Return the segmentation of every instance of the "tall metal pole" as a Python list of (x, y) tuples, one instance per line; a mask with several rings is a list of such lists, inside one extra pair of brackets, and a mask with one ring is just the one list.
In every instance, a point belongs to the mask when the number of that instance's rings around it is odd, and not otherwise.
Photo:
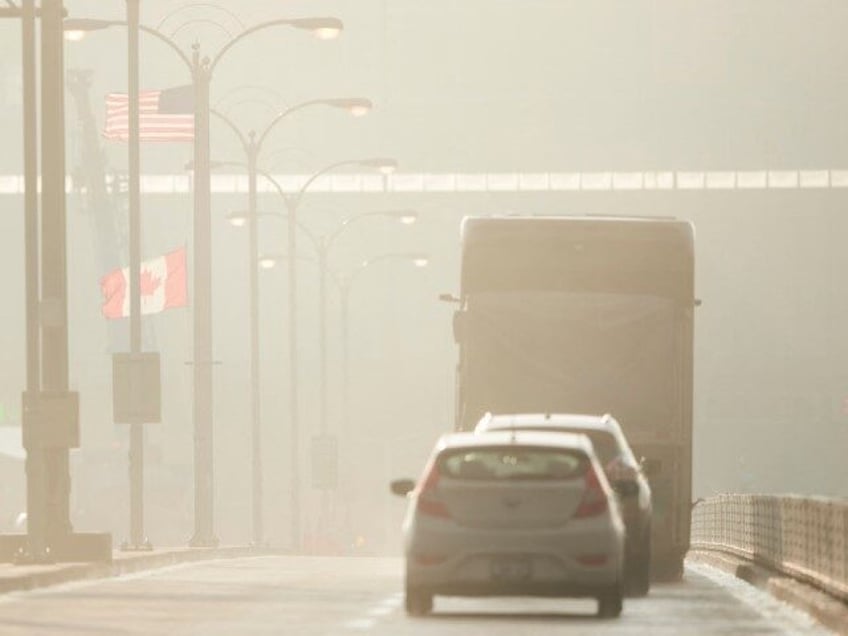
[(210, 110), (209, 93), (210, 71), (208, 58), (201, 59), (197, 45), (194, 45), (192, 64), (195, 95), (194, 188), (193, 244), (194, 252), (194, 313), (193, 408), (195, 455), (195, 532), (189, 544), (197, 547), (218, 545), (218, 540), (214, 532), (213, 426), (212, 389), (212, 368), (213, 362), (212, 339), (211, 233), (211, 186), (209, 141), (210, 127)]
[[(49, 392), (64, 393), (68, 392), (68, 344), (67, 313), (65, 160), (63, 33), (63, 11), (62, 0), (43, 0), (42, 5), (41, 40), (42, 82), (41, 99), (42, 131), (42, 209), (43, 213), (41, 241), (42, 253), (42, 301), (40, 310), (42, 345), (42, 371), (43, 389)], [(71, 533), (70, 512), (70, 481), (68, 447), (62, 444), (51, 444), (45, 452), (47, 467), (47, 529), (48, 543), (55, 546)], [(65, 422), (54, 421), (49, 424), (58, 430)]]
[(257, 157), (259, 149), (255, 140), (255, 133), (251, 130), (247, 147), (249, 194), (249, 270), (250, 316), (249, 320), (250, 340), (250, 387), (252, 483), (252, 543), (257, 546), (262, 545), (264, 539), (263, 516), (262, 444), (261, 438), (259, 337), (258, 246), (257, 175)]
[[(140, 281), (141, 260), (140, 249), (141, 238), (140, 203), (139, 57), (139, 0), (126, 0), (128, 31), (128, 101), (129, 155), (128, 159), (129, 175), (129, 277), (128, 286), (130, 294), (130, 354), (141, 354), (141, 304)], [(130, 423), (129, 475), (130, 479), (130, 548), (139, 548), (145, 545), (144, 526), (143, 477), (144, 469), (144, 423)]]
[(342, 406), (344, 414), (343, 435), (350, 435), (350, 406), (349, 402), (350, 388), (349, 345), (349, 295), (350, 287), (348, 281), (343, 281), (341, 289), (342, 346), (343, 368), (343, 387)]
[(290, 410), (290, 435), (291, 491), (290, 495), (292, 544), (293, 550), (298, 551), (301, 545), (300, 475), (300, 443), (298, 393), (297, 316), (297, 260), (296, 255), (297, 215), (298, 199), (287, 200), (288, 240), (288, 252), (289, 304), (290, 396), (289, 400)]
[[(328, 428), (328, 412), (327, 349), (326, 318), (327, 308), (326, 287), (328, 243), (324, 237), (318, 244), (319, 272), (319, 320), (320, 342), (319, 352), (320, 358), (320, 405), (319, 422), (321, 435), (326, 435)], [(321, 494), (321, 515), (328, 526), (331, 522), (330, 512), (331, 504), (330, 490), (325, 487)]]
[[(22, 53), (24, 178), (25, 188), (24, 201), (25, 215), (26, 329), (27, 393), (37, 394), (41, 387), (39, 317), (39, 284), (38, 155), (36, 81), (36, 37), (34, 0), (22, 0)], [(40, 560), (45, 557), (45, 461), (43, 449), (32, 447), (27, 449), (26, 467), (27, 481), (27, 553), (31, 559)]]
[(339, 458), (340, 464), (341, 480), (347, 490), (345, 496), (346, 501), (345, 512), (345, 521), (348, 533), (351, 529), (353, 508), (350, 504), (356, 497), (356, 487), (349, 464), (351, 454), (349, 450), (351, 442), (354, 438), (350, 423), (350, 410), (349, 397), (350, 393), (349, 340), (349, 302), (350, 280), (342, 278), (340, 288), (341, 317), (342, 325), (342, 397), (343, 419), (342, 429), (339, 438), (342, 451)]
[(319, 298), (320, 362), (320, 430), (322, 434), (326, 434), (328, 427), (328, 406), (327, 355), (327, 275), (328, 261), (327, 263), (328, 245), (324, 238), (318, 243), (319, 289)]

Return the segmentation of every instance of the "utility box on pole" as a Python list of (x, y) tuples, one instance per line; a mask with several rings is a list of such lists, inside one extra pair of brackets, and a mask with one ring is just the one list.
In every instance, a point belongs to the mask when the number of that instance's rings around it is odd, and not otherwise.
[(148, 352), (144, 353), (113, 353), (113, 418), (115, 423), (141, 424), (161, 422), (161, 382), (159, 353)]

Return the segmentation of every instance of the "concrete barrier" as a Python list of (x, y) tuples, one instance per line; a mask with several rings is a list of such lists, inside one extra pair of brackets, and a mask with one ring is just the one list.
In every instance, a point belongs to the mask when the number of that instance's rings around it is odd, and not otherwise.
[(848, 603), (848, 500), (786, 495), (744, 495), (728, 494), (709, 498), (698, 502), (693, 509), (692, 520), (691, 549), (698, 551), (713, 551), (734, 555), (816, 587), (844, 603)]

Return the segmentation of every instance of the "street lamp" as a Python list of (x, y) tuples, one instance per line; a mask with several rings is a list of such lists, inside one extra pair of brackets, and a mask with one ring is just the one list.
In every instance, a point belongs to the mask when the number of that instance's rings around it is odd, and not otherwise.
[[(310, 17), (304, 18), (270, 20), (245, 29), (229, 39), (211, 59), (201, 56), (199, 44), (193, 45), (191, 57), (170, 37), (158, 29), (136, 24), (131, 25), (131, 31), (139, 30), (156, 38), (167, 45), (184, 63), (192, 79), (195, 105), (194, 164), (194, 312), (193, 409), (195, 449), (195, 532), (190, 542), (191, 546), (214, 546), (219, 543), (214, 531), (212, 368), (211, 212), (210, 123), (211, 110), (209, 88), (214, 71), (220, 61), (233, 46), (249, 35), (276, 26), (283, 26), (308, 31), (320, 39), (331, 39), (337, 37), (343, 28), (342, 21), (333, 17)], [(63, 25), (65, 31), (73, 38), (80, 39), (82, 34), (115, 26), (128, 26), (127, 22), (121, 21), (82, 19), (66, 19)], [(136, 5), (140, 0), (129, 0)]]
[(321, 379), (320, 392), (321, 400), (320, 423), (321, 433), (327, 433), (327, 367), (328, 363), (327, 348), (327, 300), (326, 286), (329, 269), (328, 256), (330, 249), (339, 236), (354, 223), (368, 217), (382, 216), (394, 219), (407, 226), (415, 223), (418, 216), (416, 212), (409, 210), (393, 210), (382, 212), (365, 212), (347, 218), (332, 232), (319, 238), (313, 237), (313, 241), (318, 252), (320, 277), (319, 290), (320, 305), (319, 310), (320, 328), (320, 359)]
[(241, 227), (245, 226), (248, 220), (248, 214), (235, 212), (227, 214), (226, 218), (231, 225), (235, 227)]
[[(431, 261), (425, 253), (391, 253), (365, 260), (345, 276), (340, 276), (327, 267), (326, 252), (327, 244), (303, 227), (298, 227), (310, 237), (318, 252), (322, 282), (328, 274), (339, 289), (341, 297), (341, 308), (343, 331), (343, 365), (344, 375), (343, 410), (346, 420), (349, 413), (349, 396), (348, 319), (348, 299), (352, 284), (362, 271), (379, 262), (389, 260), (397, 260), (409, 262), (416, 268), (426, 268)], [(258, 260), (260, 267), (267, 270), (275, 268), (278, 263), (288, 259), (288, 255), (280, 253), (262, 254)], [(326, 356), (325, 338), (324, 334), (326, 319), (325, 285), (321, 282), (321, 320), (322, 344), (321, 348), (322, 366)], [(414, 218), (415, 212), (388, 211), (389, 216), (396, 216), (401, 223), (410, 223), (409, 218)], [(363, 213), (350, 218), (361, 218), (367, 215), (382, 214), (386, 216), (387, 212)]]
[[(320, 177), (336, 169), (348, 166), (357, 166), (375, 169), (384, 174), (389, 174), (395, 170), (397, 163), (393, 158), (367, 158), (363, 159), (339, 161), (328, 165), (312, 174), (295, 193), (283, 196), (287, 211), (288, 231), (287, 236), (288, 240), (287, 253), (293, 256), (297, 254), (296, 240), (298, 224), (297, 212), (303, 197), (313, 183)], [(289, 306), (289, 328), (290, 372), (291, 393), (295, 400), (298, 389), (298, 360), (297, 350), (298, 344), (297, 333), (298, 329), (297, 312), (297, 258), (293, 257), (289, 259), (288, 276)], [(297, 487), (293, 492), (293, 497), (299, 497), (299, 459), (297, 450), (299, 442), (299, 428), (297, 414), (297, 405), (293, 402), (292, 425), (292, 453), (293, 473)], [(300, 545), (298, 533), (296, 547)]]
[[(300, 490), (299, 445), (298, 367), (297, 342), (297, 277), (296, 258), (290, 258), (288, 272), (289, 303), (290, 399), (292, 489), (291, 494), (293, 548), (299, 548), (300, 538), (299, 495)], [(284, 202), (287, 211), (285, 215), (272, 215), (286, 218), (288, 223), (288, 254), (297, 254), (296, 235), (298, 228), (304, 229), (298, 221), (297, 212), (303, 197), (313, 183), (323, 175), (342, 167), (358, 166), (376, 170), (384, 175), (391, 174), (397, 167), (397, 161), (391, 158), (375, 157), (341, 161), (330, 164), (312, 174), (296, 192), (287, 192), (271, 174), (257, 167), (253, 151), (253, 161), (247, 164), (249, 171), (264, 178), (273, 186)], [(273, 126), (288, 113), (304, 106), (300, 105), (278, 115), (258, 138), (250, 139), (251, 148), (259, 148)], [(261, 213), (247, 214), (234, 212), (227, 215), (228, 220), (234, 227), (241, 227), (247, 224), (249, 218), (258, 218)], [(275, 266), (277, 260), (270, 256), (264, 256), (258, 259), (260, 268), (269, 269)], [(406, 210), (396, 215), (400, 221), (408, 224), (417, 218), (416, 213)], [(212, 162), (216, 167), (229, 166), (245, 167), (244, 163), (227, 161)], [(185, 167), (192, 168), (194, 164), (190, 163)], [(327, 100), (314, 100), (320, 103)], [(256, 184), (250, 186), (255, 190)]]
[(339, 287), (341, 302), (342, 338), (343, 352), (343, 409), (345, 416), (345, 432), (349, 432), (349, 388), (350, 384), (349, 365), (349, 298), (352, 285), (359, 276), (368, 268), (378, 263), (389, 261), (399, 261), (411, 263), (415, 268), (426, 268), (430, 262), (428, 255), (423, 253), (388, 253), (365, 260), (345, 275), (335, 276), (334, 279)]
[[(318, 257), (319, 283), (319, 324), (320, 344), (319, 348), (320, 364), (320, 430), (322, 434), (327, 432), (328, 424), (328, 361), (327, 338), (327, 279), (331, 272), (328, 260), (330, 250), (340, 236), (355, 223), (370, 218), (383, 218), (395, 220), (406, 226), (414, 224), (419, 216), (415, 210), (400, 209), (402, 210), (380, 210), (363, 212), (347, 217), (331, 232), (318, 236), (302, 225), (297, 226), (311, 241)], [(269, 269), (275, 266), (281, 256), (272, 254), (262, 256), (259, 262), (262, 268)], [(243, 217), (233, 216), (230, 220), (239, 219)], [(426, 265), (426, 259), (422, 262)]]
[[(389, 253), (367, 259), (346, 274), (333, 276), (339, 289), (341, 306), (342, 348), (342, 389), (343, 429), (341, 433), (343, 448), (348, 448), (352, 434), (350, 423), (350, 328), (349, 299), (353, 283), (369, 268), (376, 264), (391, 261), (396, 261), (410, 263), (416, 268), (426, 268), (429, 264), (429, 257), (423, 253)], [(344, 467), (343, 470), (350, 477), (344, 481), (350, 486), (352, 482), (350, 475)], [(342, 467), (350, 466), (342, 457)]]
[[(310, 107), (323, 106), (344, 110), (357, 117), (367, 114), (372, 108), (372, 102), (364, 97), (315, 99), (297, 104), (278, 113), (258, 135), (252, 130), (246, 134), (226, 115), (214, 108), (210, 113), (225, 124), (235, 135), (241, 144), (246, 157), (246, 166), (248, 174), (248, 210), (246, 215), (228, 215), (228, 220), (237, 227), (249, 224), (249, 286), (250, 394), (252, 467), (252, 532), (254, 545), (261, 545), (263, 541), (263, 520), (261, 430), (261, 392), (259, 354), (259, 298), (257, 272), (258, 249), (257, 202), (257, 190), (258, 160), (265, 141), (276, 126), (291, 114)], [(216, 166), (237, 165), (233, 162), (214, 162)]]

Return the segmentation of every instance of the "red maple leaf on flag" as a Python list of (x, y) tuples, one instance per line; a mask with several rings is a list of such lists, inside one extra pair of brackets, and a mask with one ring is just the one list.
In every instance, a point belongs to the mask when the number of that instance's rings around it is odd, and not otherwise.
[(140, 274), (140, 292), (142, 296), (148, 296), (153, 294), (161, 285), (161, 278), (153, 275), (153, 273), (148, 270), (142, 270)]

